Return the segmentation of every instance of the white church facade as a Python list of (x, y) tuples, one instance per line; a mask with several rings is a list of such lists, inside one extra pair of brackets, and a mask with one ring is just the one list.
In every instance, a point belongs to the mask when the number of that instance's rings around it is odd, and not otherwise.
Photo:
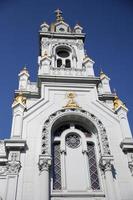
[(61, 10), (56, 10), (56, 21), (50, 25), (43, 23), (40, 29), (40, 53), (38, 59), (38, 69), (37, 82), (31, 82), (28, 70), (25, 67), (19, 74), (19, 86), (15, 93), (15, 97), (12, 106), (13, 115), (12, 118), (12, 127), (10, 139), (0, 140), (0, 200), (133, 200), (133, 140), (127, 117), (128, 110), (115, 93), (112, 93), (110, 88), (109, 77), (102, 72), (96, 77), (93, 69), (94, 61), (89, 58), (86, 53), (84, 47), (85, 35), (81, 26), (77, 24), (73, 29), (64, 21)]

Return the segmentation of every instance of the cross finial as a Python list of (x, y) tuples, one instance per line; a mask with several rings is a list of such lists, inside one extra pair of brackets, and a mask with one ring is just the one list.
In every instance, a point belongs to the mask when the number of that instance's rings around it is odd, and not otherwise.
[(56, 9), (58, 10), (55, 10), (56, 17), (56, 21), (59, 22), (59, 21), (63, 21), (62, 12), (60, 9)]

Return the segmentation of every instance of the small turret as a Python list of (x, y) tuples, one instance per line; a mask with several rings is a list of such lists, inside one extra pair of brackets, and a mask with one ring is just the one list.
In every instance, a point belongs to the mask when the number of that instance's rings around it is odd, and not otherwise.
[(26, 65), (20, 72), (18, 76), (19, 76), (19, 90), (27, 90), (28, 82), (30, 76), (28, 71), (26, 67)]
[(78, 34), (82, 33), (83, 28), (78, 24), (76, 24), (74, 28), (74, 32)]
[(45, 21), (42, 25), (41, 23), (40, 29), (41, 27), (41, 31), (46, 32), (48, 32), (49, 28), (49, 26)]
[(102, 90), (104, 94), (110, 94), (111, 93), (110, 84), (109, 83), (110, 79), (101, 69), (100, 75), (100, 79), (102, 84), (101, 87), (102, 85)]

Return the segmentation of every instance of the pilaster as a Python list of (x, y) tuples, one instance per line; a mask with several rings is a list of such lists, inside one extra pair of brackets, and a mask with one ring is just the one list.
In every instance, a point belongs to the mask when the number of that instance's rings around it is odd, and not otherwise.
[(11, 138), (21, 138), (23, 123), (23, 118), (24, 112), (26, 108), (26, 99), (27, 98), (23, 97), (22, 93), (19, 93), (17, 97), (16, 96), (12, 105), (13, 113), (12, 127), (11, 132)]
[(51, 156), (41, 155), (39, 157), (39, 163), (38, 163), (40, 174), (40, 191), (41, 189), (40, 194), (40, 200), (49, 200), (49, 184), (50, 186), (49, 181), (49, 169), (51, 165)]
[(100, 167), (101, 169), (104, 173), (104, 178), (106, 183), (105, 186), (106, 184), (107, 197), (105, 197), (109, 200), (117, 200), (117, 195), (116, 197), (115, 191), (113, 177), (112, 171), (113, 161), (113, 156), (109, 155), (111, 156), (101, 156), (100, 163)]

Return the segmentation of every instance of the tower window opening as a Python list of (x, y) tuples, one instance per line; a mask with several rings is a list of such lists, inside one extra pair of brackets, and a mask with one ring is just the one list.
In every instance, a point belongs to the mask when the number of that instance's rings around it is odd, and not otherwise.
[(66, 59), (66, 63), (65, 67), (67, 68), (71, 68), (71, 63), (69, 59)]
[(57, 59), (57, 67), (61, 67), (62, 65), (62, 60), (61, 59)]

